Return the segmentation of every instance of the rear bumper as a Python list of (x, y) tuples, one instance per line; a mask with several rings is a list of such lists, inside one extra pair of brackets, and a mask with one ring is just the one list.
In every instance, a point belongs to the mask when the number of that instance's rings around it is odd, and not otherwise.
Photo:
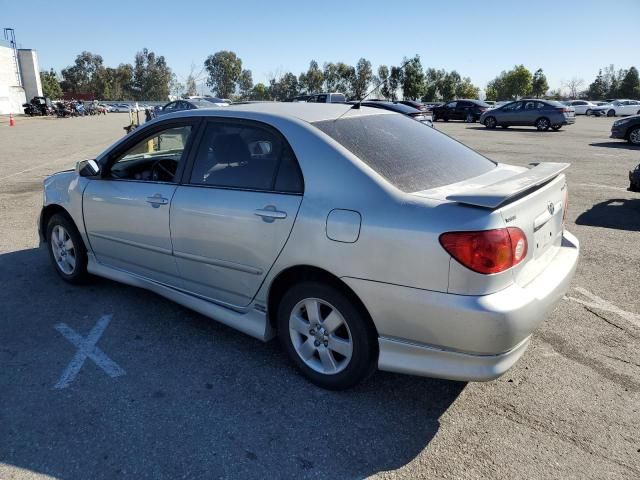
[(473, 381), (494, 379), (512, 366), (526, 349), (530, 335), (553, 309), (567, 291), (576, 268), (580, 245), (573, 235), (565, 231), (562, 242), (555, 257), (546, 269), (526, 286), (513, 285), (496, 293), (480, 296), (448, 294), (351, 278), (343, 278), (364, 303), (372, 317), (380, 336), (379, 369), (418, 375)]
[(574, 115), (574, 117), (565, 117), (565, 122), (564, 120), (563, 124), (566, 125), (574, 124), (576, 120)]

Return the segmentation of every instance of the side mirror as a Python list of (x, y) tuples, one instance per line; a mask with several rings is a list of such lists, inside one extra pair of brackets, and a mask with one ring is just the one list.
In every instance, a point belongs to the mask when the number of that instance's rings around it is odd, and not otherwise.
[(98, 163), (94, 159), (90, 159), (82, 162), (79, 162), (77, 170), (79, 175), (83, 177), (90, 177), (97, 176), (100, 172), (100, 167)]

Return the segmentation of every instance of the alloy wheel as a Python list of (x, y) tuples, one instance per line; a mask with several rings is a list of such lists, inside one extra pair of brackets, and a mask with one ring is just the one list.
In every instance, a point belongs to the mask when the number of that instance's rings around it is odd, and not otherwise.
[(632, 144), (636, 145), (640, 145), (640, 128), (635, 128), (637, 129), (632, 130), (629, 135), (629, 140)]
[(67, 230), (62, 225), (57, 225), (52, 229), (51, 234), (50, 243), (53, 255), (57, 266), (64, 274), (69, 275), (73, 273), (76, 266), (76, 252), (74, 244)]
[(289, 317), (289, 333), (295, 351), (301, 360), (310, 368), (319, 373), (327, 375), (333, 375), (342, 371), (349, 365), (353, 352), (353, 339), (349, 328), (342, 314), (332, 305), (325, 301), (318, 298), (306, 298), (297, 303), (294, 307)]
[(550, 121), (545, 118), (541, 118), (536, 122), (536, 126), (538, 130), (547, 130), (549, 127), (550, 126), (549, 122)]

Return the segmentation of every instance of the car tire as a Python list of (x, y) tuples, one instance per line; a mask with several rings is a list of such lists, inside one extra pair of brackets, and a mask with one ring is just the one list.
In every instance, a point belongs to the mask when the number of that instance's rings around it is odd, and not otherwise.
[(292, 362), (305, 377), (316, 385), (329, 390), (344, 390), (352, 387), (369, 377), (376, 370), (378, 353), (377, 344), (377, 336), (365, 311), (344, 292), (330, 284), (313, 281), (305, 281), (291, 287), (282, 297), (277, 310), (277, 326), (280, 343)]
[(632, 129), (628, 132), (627, 138), (629, 143), (636, 146), (640, 146), (640, 127), (636, 127)]
[(558, 124), (554, 124), (556, 125), (552, 125), (551, 128), (553, 131), (557, 131), (561, 129), (562, 125)]
[(611, 117), (615, 116), (615, 110), (611, 109), (607, 111), (607, 117)]
[(587, 116), (591, 116), (593, 112), (591, 111), (593, 110), (590, 109), (586, 110), (585, 115)]
[(551, 125), (549, 119), (545, 117), (540, 117), (542, 118), (537, 119), (534, 124), (538, 131), (548, 131)]
[(61, 278), (66, 281), (73, 284), (79, 284), (84, 283), (88, 280), (89, 276), (87, 269), (87, 255), (86, 248), (80, 234), (71, 218), (65, 213), (56, 213), (49, 220), (47, 224), (46, 237), (49, 254), (53, 267)]
[(495, 129), (497, 125), (496, 117), (490, 116), (486, 118), (485, 117), (484, 123), (485, 127), (489, 129)]

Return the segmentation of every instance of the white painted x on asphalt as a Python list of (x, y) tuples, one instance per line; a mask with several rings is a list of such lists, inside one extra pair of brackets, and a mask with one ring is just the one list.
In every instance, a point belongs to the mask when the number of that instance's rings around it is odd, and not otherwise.
[(86, 359), (89, 358), (108, 375), (113, 378), (124, 375), (125, 371), (112, 360), (100, 349), (96, 345), (111, 320), (111, 315), (104, 315), (99, 319), (97, 323), (87, 336), (84, 338), (64, 323), (56, 324), (54, 328), (58, 331), (78, 349), (75, 355), (56, 383), (53, 388), (60, 389), (68, 387), (78, 374)]

